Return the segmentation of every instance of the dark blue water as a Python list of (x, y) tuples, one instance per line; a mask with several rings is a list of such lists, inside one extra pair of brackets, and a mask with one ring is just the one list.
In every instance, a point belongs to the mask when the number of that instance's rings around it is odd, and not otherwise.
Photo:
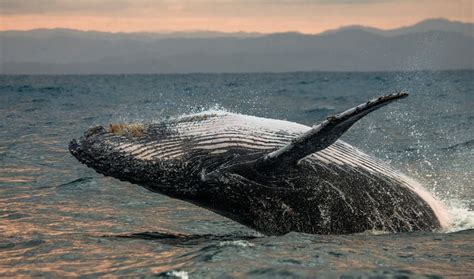
[[(154, 275), (173, 277), (290, 277), (351, 275), (355, 276), (468, 275), (474, 268), (473, 243), (474, 211), (474, 71), (449, 71), (445, 72), (370, 73), (201, 74), (177, 75), (45, 76), (0, 76), (0, 276), (27, 275), (39, 276), (112, 275), (141, 276)], [(99, 175), (77, 162), (67, 151), (68, 140), (80, 136), (85, 129), (93, 125), (114, 122), (158, 121), (169, 117), (206, 110), (217, 109), (272, 118), (285, 119), (309, 125), (380, 95), (405, 90), (410, 97), (371, 114), (359, 122), (343, 136), (344, 140), (372, 155), (382, 159), (420, 182), (446, 205), (454, 218), (449, 232), (382, 235), (317, 236), (293, 233), (280, 237), (265, 237), (232, 221), (186, 203), (170, 199), (133, 185)]]

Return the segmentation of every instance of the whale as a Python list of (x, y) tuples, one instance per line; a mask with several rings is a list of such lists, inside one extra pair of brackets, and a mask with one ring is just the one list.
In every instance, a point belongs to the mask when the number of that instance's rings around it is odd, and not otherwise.
[(209, 111), (176, 117), (157, 122), (144, 123), (114, 124), (89, 128), (80, 138), (71, 140), (69, 147), (70, 153), (81, 162), (101, 174), (142, 186), (153, 192), (196, 205), (233, 220), (266, 235), (280, 235), (292, 232), (315, 234), (340, 234), (361, 233), (369, 231), (401, 232), (442, 230), (448, 226), (449, 218), (442, 204), (436, 199), (418, 182), (393, 168), (383, 161), (368, 155), (339, 138), (360, 119), (372, 112), (392, 102), (407, 97), (408, 93), (400, 92), (378, 97), (340, 113), (330, 116), (312, 127), (288, 121), (245, 115), (223, 111)]

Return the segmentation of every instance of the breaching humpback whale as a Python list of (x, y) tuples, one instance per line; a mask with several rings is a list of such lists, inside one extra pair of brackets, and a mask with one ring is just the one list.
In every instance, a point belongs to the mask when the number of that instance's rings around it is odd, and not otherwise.
[(438, 230), (447, 224), (439, 203), (415, 181), (396, 171), (382, 162), (367, 155), (338, 138), (357, 121), (369, 113), (395, 100), (406, 97), (407, 93), (397, 93), (380, 97), (333, 116), (312, 127), (291, 122), (224, 112), (209, 112), (174, 118), (160, 123), (100, 126), (88, 129), (80, 139), (70, 141), (69, 150), (78, 160), (102, 174), (140, 185), (151, 191), (189, 202), (215, 212), (268, 235), (280, 235), (292, 231), (316, 234), (340, 234), (379, 230), (391, 232)]

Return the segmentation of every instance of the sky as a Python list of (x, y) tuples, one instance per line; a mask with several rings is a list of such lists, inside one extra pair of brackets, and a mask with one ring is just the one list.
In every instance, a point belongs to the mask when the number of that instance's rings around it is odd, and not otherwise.
[(361, 25), (389, 29), (410, 25), (428, 18), (442, 18), (466, 22), (473, 22), (474, 0), (0, 0), (0, 30), (27, 30), (39, 28), (67, 28), (83, 30), (93, 30), (111, 32), (162, 32), (207, 30), (227, 32), (236, 32), (240, 31), (265, 33), (295, 31), (305, 33), (317, 33), (327, 30), (349, 25)]

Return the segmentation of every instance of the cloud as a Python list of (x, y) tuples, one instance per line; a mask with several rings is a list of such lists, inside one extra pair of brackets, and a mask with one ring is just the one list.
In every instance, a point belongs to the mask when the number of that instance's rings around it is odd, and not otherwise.
[(35, 1), (27, 0), (0, 0), (0, 11), (2, 15), (35, 14), (45, 14), (52, 13), (93, 11), (102, 12), (121, 10), (127, 9), (132, 2), (127, 0), (83, 0), (79, 1), (69, 0), (33, 0)]
[(397, 0), (196, 0), (191, 1), (187, 0), (33, 0), (0, 0), (0, 14), (5, 15), (40, 14), (75, 13), (81, 12), (102, 14), (113, 13), (119, 11), (129, 11), (140, 10), (147, 8), (158, 11), (162, 9), (173, 10), (192, 9), (201, 6), (209, 7), (222, 5), (249, 6), (259, 6), (263, 8), (267, 7), (284, 5), (291, 6), (328, 5), (378, 4), (382, 2), (392, 2)]

